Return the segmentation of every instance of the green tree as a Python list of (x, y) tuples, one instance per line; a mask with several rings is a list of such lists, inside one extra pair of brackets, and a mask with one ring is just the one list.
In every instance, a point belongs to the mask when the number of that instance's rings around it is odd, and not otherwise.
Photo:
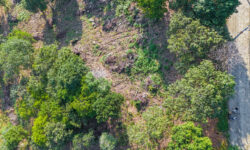
[(171, 3), (172, 8), (176, 9), (180, 8), (186, 12), (186, 14), (192, 14), (197, 18), (201, 20), (202, 24), (210, 26), (224, 26), (227, 18), (236, 11), (236, 7), (240, 4), (239, 1), (240, 0), (218, 0), (214, 1), (208, 0), (173, 0)]
[(30, 11), (32, 12), (36, 12), (40, 11), (42, 12), (46, 10), (47, 8), (48, 3), (52, 0), (23, 0), (22, 2), (25, 8)]
[(201, 59), (203, 59), (207, 57), (207, 55), (211, 50), (224, 42), (223, 37), (221, 36), (215, 31), (204, 26), (202, 26), (198, 20), (193, 20), (190, 18), (185, 17), (182, 13), (178, 12), (179, 13), (174, 14), (171, 20), (169, 27), (169, 34), (170, 36), (168, 40), (168, 49), (177, 56), (178, 60), (177, 64), (175, 64), (178, 70), (184, 72), (193, 64), (197, 62)]
[(15, 37), (11, 37), (11, 38), (6, 41), (6, 42), (1, 44), (0, 49), (0, 67), (2, 71), (3, 77), (3, 82), (4, 80), (5, 84), (9, 84), (13, 83), (13, 80), (17, 79), (18, 76), (20, 72), (20, 68), (23, 67), (23, 69), (27, 69), (30, 67), (31, 63), (33, 49), (32, 45), (29, 41)]
[(72, 130), (68, 130), (66, 129), (66, 125), (60, 122), (55, 123), (51, 122), (53, 123), (47, 123), (44, 129), (45, 130), (45, 134), (48, 140), (47, 139), (46, 146), (50, 149), (57, 150), (61, 150), (63, 146), (67, 144), (67, 142), (71, 136), (72, 132)]
[(124, 99), (120, 94), (112, 93), (111, 93), (106, 96), (102, 98), (103, 97), (99, 97), (95, 103), (93, 105), (95, 111), (97, 116), (96, 117), (97, 121), (100, 122), (105, 122), (110, 118), (117, 118), (119, 116), (121, 108), (121, 104), (123, 103)]
[(74, 136), (73, 141), (73, 150), (86, 150), (90, 149), (90, 146), (95, 143), (94, 142), (95, 137), (93, 133), (93, 131), (91, 131), (85, 134), (78, 134)]
[(43, 117), (44, 116), (39, 116), (35, 119), (32, 129), (32, 134), (31, 138), (32, 140), (37, 146), (42, 147), (44, 148), (48, 139), (47, 139), (44, 128), (45, 128), (48, 122), (47, 121), (48, 117), (47, 116)]
[(102, 133), (101, 137), (100, 135), (99, 143), (101, 150), (114, 150), (116, 146), (117, 142), (117, 140), (111, 135), (107, 133)]
[(136, 0), (138, 3), (139, 7), (141, 7), (144, 13), (148, 16), (152, 18), (161, 19), (159, 18), (163, 17), (164, 13), (167, 11), (166, 6), (166, 0)]
[(3, 137), (4, 141), (4, 145), (6, 145), (7, 149), (10, 150), (15, 150), (17, 147), (19, 143), (20, 142), (25, 138), (26, 138), (28, 133), (20, 126), (16, 126), (10, 125), (10, 126), (6, 128), (8, 129), (3, 130), (1, 134)]
[(171, 141), (168, 145), (168, 150), (184, 150), (182, 149), (189, 150), (211, 150), (213, 149), (211, 140), (207, 137), (203, 137), (202, 132), (202, 128), (198, 127), (197, 127), (193, 124), (195, 123), (189, 122), (173, 127), (172, 132)]
[(227, 74), (226, 72), (216, 71), (214, 67), (212, 62), (207, 60), (203, 60), (199, 66), (191, 68), (188, 71), (181, 80), (177, 81), (169, 86), (167, 93), (168, 96), (164, 103), (164, 105), (169, 114), (174, 114), (184, 120), (199, 121), (206, 122), (208, 117), (218, 117), (223, 111), (223, 106), (228, 98), (233, 94), (234, 88), (235, 83), (232, 76)]
[(62, 48), (58, 53), (57, 57), (53, 65), (48, 72), (47, 76), (48, 80), (48, 84), (47, 91), (49, 95), (55, 98), (60, 100), (64, 103), (73, 99), (73, 97), (80, 93), (81, 81), (83, 76), (87, 73), (87, 69), (82, 59), (76, 55), (72, 53), (70, 49), (68, 48)]

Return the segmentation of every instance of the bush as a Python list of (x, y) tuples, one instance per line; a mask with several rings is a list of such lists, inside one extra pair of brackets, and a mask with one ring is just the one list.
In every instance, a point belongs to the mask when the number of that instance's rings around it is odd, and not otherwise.
[(172, 132), (171, 141), (168, 145), (168, 146), (167, 150), (185, 149), (186, 150), (211, 150), (213, 149), (211, 140), (207, 137), (202, 137), (202, 128), (198, 127), (197, 127), (193, 124), (195, 123), (189, 122), (173, 127)]
[(73, 141), (73, 150), (81, 150), (90, 149), (90, 147), (94, 142), (95, 137), (94, 136), (93, 131), (88, 132), (90, 133), (82, 134), (78, 134), (74, 136)]
[(160, 66), (159, 62), (154, 58), (152, 58), (152, 56), (148, 49), (142, 50), (143, 49), (138, 49), (138, 57), (134, 64), (132, 69), (131, 70), (132, 75), (139, 74), (147, 75), (147, 74), (151, 73), (155, 73), (159, 70)]
[(170, 118), (166, 116), (164, 110), (159, 107), (155, 106), (151, 107), (149, 107), (142, 115), (143, 120), (131, 125), (127, 128), (129, 140), (132, 145), (134, 144), (140, 149), (155, 149), (159, 146), (159, 142), (163, 137), (167, 137), (169, 128), (171, 125), (169, 121)]
[(111, 135), (107, 133), (102, 133), (101, 137), (100, 135), (99, 143), (101, 150), (114, 150), (116, 146), (117, 142), (117, 140)]
[(26, 139), (27, 133), (28, 135), (27, 131), (26, 131), (20, 126), (14, 126), (10, 125), (12, 126), (7, 127), (7, 129), (6, 129), (1, 133), (3, 137), (4, 141), (4, 145), (6, 145), (7, 149), (10, 150), (15, 150), (17, 147), (20, 141), (21, 142), (25, 137)]

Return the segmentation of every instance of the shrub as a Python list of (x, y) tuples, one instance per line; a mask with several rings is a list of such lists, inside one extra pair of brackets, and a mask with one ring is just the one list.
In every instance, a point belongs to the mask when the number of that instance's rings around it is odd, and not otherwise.
[(211, 140), (207, 137), (203, 137), (202, 134), (202, 128), (198, 127), (197, 127), (193, 124), (195, 123), (189, 122), (173, 127), (172, 132), (171, 141), (168, 145), (168, 150), (184, 149), (189, 150), (211, 150), (213, 149)]
[(166, 115), (163, 109), (157, 106), (152, 106), (154, 107), (149, 107), (142, 115), (143, 120), (133, 125), (131, 125), (127, 128), (129, 140), (132, 145), (135, 144), (140, 149), (156, 149), (159, 144), (159, 142), (163, 137), (167, 137), (169, 128), (171, 125), (169, 121), (170, 118), (166, 116)]
[(99, 143), (101, 150), (114, 150), (116, 146), (117, 142), (117, 140), (111, 135), (107, 133), (102, 133), (101, 137), (100, 135)]

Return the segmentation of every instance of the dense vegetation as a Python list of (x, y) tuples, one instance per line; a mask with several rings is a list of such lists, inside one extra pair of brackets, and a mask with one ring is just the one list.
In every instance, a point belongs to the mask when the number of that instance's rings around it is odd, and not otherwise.
[[(72, 38), (69, 45), (64, 46), (65, 42), (60, 41), (60, 35), (63, 40), (69, 40), (58, 33), (52, 33), (52, 37), (58, 40), (47, 44), (42, 37), (33, 36), (40, 41), (35, 41), (31, 34), (15, 29), (9, 32), (7, 36), (0, 36), (0, 107), (0, 149), (13, 150), (22, 147), (38, 150), (49, 149), (53, 150), (70, 149), (76, 150), (91, 149), (111, 150), (118, 149), (132, 149), (205, 150), (215, 149), (208, 133), (205, 135), (200, 125), (215, 126), (207, 123), (210, 119), (219, 118), (217, 126), (219, 131), (226, 135), (228, 130), (227, 113), (227, 100), (232, 96), (235, 83), (233, 77), (227, 73), (214, 67), (216, 62), (207, 57), (214, 50), (226, 42), (224, 29), (225, 21), (235, 10), (239, 2), (235, 0), (202, 1), (192, 0), (122, 0), (101, 2), (89, 0), (80, 5), (82, 10), (76, 12), (65, 20), (73, 22), (73, 17), (81, 16), (77, 23), (87, 31), (79, 31), (80, 34), (87, 33), (81, 37)], [(70, 7), (73, 1), (61, 0), (22, 0), (18, 6), (22, 11), (27, 11), (31, 14), (41, 13), (48, 23), (48, 17), (52, 18), (51, 27), (43, 32), (53, 32), (59, 29), (59, 24), (55, 23), (55, 17), (59, 23), (62, 18), (58, 18), (64, 11), (56, 13), (55, 7), (57, 3), (64, 2)], [(103, 34), (102, 30), (115, 26), (117, 20), (123, 20), (116, 26), (124, 26), (129, 29), (124, 35), (110, 41), (102, 41), (93, 35), (93, 31)], [(103, 75), (112, 80), (114, 76), (122, 82), (114, 84), (99, 76), (103, 67), (109, 72)], [(102, 66), (94, 69), (86, 65), (88, 57), (96, 57), (90, 61), (100, 60), (100, 62), (87, 62)], [(121, 34), (123, 31), (110, 29), (104, 33), (114, 36)], [(168, 20), (166, 3), (176, 11)], [(131, 32), (137, 32), (132, 38), (120, 41), (115, 46), (111, 44), (118, 40), (128, 37)], [(177, 77), (169, 83), (166, 74), (172, 74)], [(11, 112), (17, 115), (16, 123), (10, 120)], [(75, 43), (80, 44), (81, 51), (75, 52)], [(157, 33), (151, 37), (147, 31)], [(102, 47), (101, 43), (105, 46), (110, 44), (112, 48)], [(4, 5), (5, 1), (0, 0), (0, 5)], [(129, 87), (132, 92), (125, 94)], [(140, 85), (135, 88), (129, 84)], [(17, 19), (25, 24), (25, 20)], [(157, 28), (158, 24), (165, 28)], [(165, 21), (170, 21), (167, 27)], [(70, 32), (68, 27), (64, 32)], [(100, 22), (96, 24), (98, 16)], [(174, 57), (172, 59), (162, 57)], [(93, 10), (93, 14), (88, 13)], [(116, 48), (117, 45), (122, 47)]]

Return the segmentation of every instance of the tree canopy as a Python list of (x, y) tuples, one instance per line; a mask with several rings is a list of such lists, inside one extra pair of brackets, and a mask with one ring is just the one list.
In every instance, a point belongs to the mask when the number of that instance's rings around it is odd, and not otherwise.
[(171, 141), (168, 145), (168, 146), (167, 150), (183, 150), (181, 149), (190, 150), (211, 150), (213, 149), (211, 140), (207, 137), (203, 137), (202, 132), (202, 128), (198, 127), (197, 127), (193, 124), (195, 123), (189, 122), (173, 127), (172, 132)]
[(169, 86), (167, 93), (168, 94), (167, 98), (164, 103), (165, 108), (171, 114), (175, 114), (183, 120), (187, 120), (196, 121), (206, 122), (208, 117), (218, 117), (221, 113), (224, 102), (229, 96), (233, 94), (234, 88), (235, 83), (232, 76), (220, 71), (216, 71), (214, 67), (212, 62), (207, 60), (203, 60), (199, 66), (189, 69), (182, 79), (177, 81)]
[(193, 64), (199, 62), (200, 59), (204, 59), (211, 50), (220, 44), (224, 42), (224, 41), (223, 37), (218, 34), (217, 32), (202, 25), (200, 23), (198, 20), (194, 20), (190, 18), (186, 17), (180, 12), (179, 12), (175, 14), (174, 14), (170, 21), (169, 30), (168, 49), (176, 55), (178, 59), (178, 61), (176, 64), (177, 69), (184, 73), (188, 68), (189, 66)]
[(137, 0), (139, 7), (141, 7), (144, 13), (149, 17), (158, 19), (162, 17), (163, 17), (164, 13), (168, 10), (165, 7), (166, 0)]

